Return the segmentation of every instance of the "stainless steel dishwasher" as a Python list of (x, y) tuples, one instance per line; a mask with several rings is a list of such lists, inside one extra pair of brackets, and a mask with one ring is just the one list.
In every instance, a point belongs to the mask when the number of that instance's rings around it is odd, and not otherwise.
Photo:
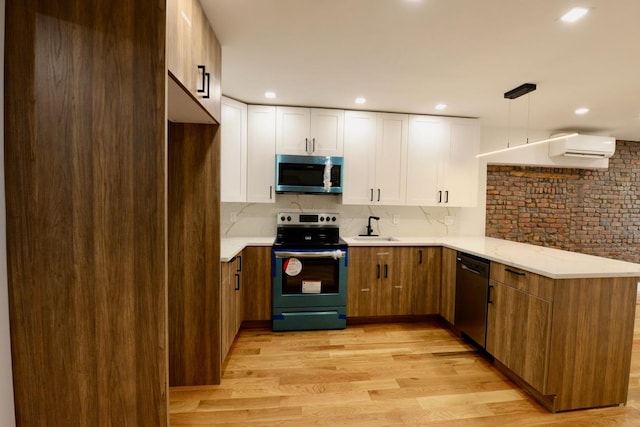
[(456, 267), (456, 287), (454, 327), (481, 347), (486, 348), (486, 334), (489, 285), (489, 277), (490, 261), (470, 254), (458, 252)]

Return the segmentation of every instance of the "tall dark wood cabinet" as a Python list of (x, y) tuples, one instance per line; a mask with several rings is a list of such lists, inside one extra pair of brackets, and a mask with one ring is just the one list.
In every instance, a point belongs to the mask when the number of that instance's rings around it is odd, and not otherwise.
[(220, 328), (220, 239), (219, 229), (220, 171), (219, 165), (220, 141), (219, 125), (177, 123), (169, 122), (168, 236), (169, 258), (168, 304), (169, 312), (169, 376), (170, 386), (219, 384), (221, 375)]
[(5, 119), (5, 146), (9, 295), (16, 418), (20, 426), (167, 426), (166, 177), (165, 58), (165, 1), (95, 0), (6, 0)]

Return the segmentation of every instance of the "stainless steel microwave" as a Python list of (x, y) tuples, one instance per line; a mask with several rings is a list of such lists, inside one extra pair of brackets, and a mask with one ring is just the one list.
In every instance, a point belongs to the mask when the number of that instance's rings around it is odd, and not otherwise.
[(319, 194), (342, 194), (343, 157), (326, 156), (284, 155), (276, 155), (276, 193), (296, 193)]

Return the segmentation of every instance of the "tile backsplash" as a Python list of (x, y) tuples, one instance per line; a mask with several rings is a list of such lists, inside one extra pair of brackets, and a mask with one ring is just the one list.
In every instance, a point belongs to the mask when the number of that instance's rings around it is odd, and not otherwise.
[[(226, 237), (234, 237), (251, 236), (262, 237), (275, 236), (276, 228), (276, 213), (283, 211), (317, 211), (336, 212), (341, 214), (341, 236), (352, 236), (365, 233), (368, 216), (380, 216), (380, 221), (372, 221), (375, 234), (386, 236), (408, 237), (417, 236), (454, 236), (459, 234), (460, 212), (463, 208), (396, 206), (369, 205), (363, 206), (341, 205), (340, 196), (332, 195), (277, 195), (275, 204), (249, 203), (221, 203), (221, 236)], [(395, 215), (398, 219), (397, 224), (392, 223)]]

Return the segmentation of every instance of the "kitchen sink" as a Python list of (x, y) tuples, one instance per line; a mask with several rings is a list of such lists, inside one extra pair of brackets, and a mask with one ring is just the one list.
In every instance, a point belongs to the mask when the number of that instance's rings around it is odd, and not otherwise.
[(395, 242), (399, 241), (399, 239), (394, 237), (386, 236), (387, 237), (381, 236), (355, 236), (354, 235), (353, 240), (359, 241), (378, 242)]

